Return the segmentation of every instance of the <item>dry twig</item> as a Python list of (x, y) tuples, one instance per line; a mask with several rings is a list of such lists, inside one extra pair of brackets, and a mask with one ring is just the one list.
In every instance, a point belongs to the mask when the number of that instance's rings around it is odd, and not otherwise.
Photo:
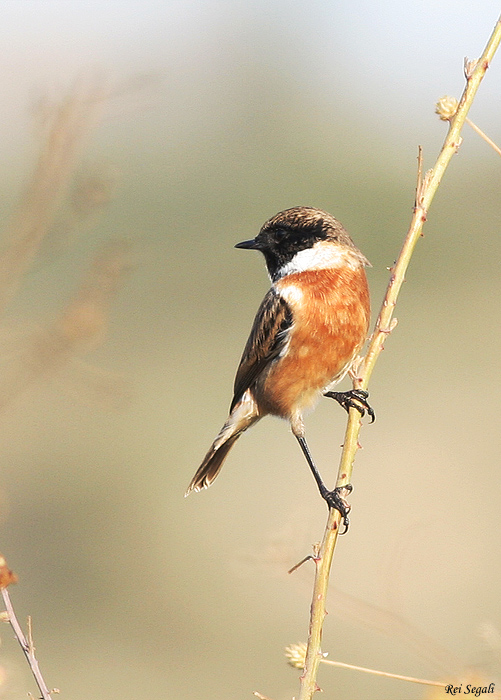
[(36, 658), (32, 635), (31, 618), (28, 625), (28, 637), (26, 637), (20, 625), (16, 616), (12, 605), (7, 587), (11, 584), (17, 582), (17, 577), (7, 566), (6, 560), (0, 554), (0, 588), (5, 607), (8, 620), (21, 647), (24, 653), (39, 689), (43, 700), (52, 700), (51, 693), (59, 692), (55, 689), (50, 692), (41, 672)]

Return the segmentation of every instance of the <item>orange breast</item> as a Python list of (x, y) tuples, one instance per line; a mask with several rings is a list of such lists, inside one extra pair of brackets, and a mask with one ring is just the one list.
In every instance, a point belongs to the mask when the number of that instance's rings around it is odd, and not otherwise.
[(290, 342), (286, 351), (269, 372), (261, 388), (261, 392), (267, 412), (287, 418), (299, 413), (314, 402), (328, 385), (343, 377), (365, 341), (368, 329), (370, 310), (369, 294), (364, 268), (344, 266), (341, 268), (306, 271), (290, 275), (278, 281), (275, 286), (289, 303), (293, 313), (293, 324), (290, 335)]

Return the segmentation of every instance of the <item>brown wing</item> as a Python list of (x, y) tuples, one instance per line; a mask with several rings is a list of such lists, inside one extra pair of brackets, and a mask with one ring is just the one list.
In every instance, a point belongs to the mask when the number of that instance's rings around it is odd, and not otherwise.
[(293, 320), (292, 312), (286, 301), (271, 288), (259, 308), (248, 340), (244, 350), (236, 376), (234, 386), (234, 395), (230, 410), (238, 403), (244, 393), (255, 381), (272, 360), (278, 356), (286, 343), (288, 330), (292, 324)]

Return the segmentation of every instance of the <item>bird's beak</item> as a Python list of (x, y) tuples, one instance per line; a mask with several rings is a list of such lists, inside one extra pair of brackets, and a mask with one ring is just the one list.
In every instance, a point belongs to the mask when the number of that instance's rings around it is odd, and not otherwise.
[(257, 239), (251, 239), (236, 244), (234, 247), (236, 248), (245, 249), (255, 249), (259, 250), (259, 245), (256, 240)]

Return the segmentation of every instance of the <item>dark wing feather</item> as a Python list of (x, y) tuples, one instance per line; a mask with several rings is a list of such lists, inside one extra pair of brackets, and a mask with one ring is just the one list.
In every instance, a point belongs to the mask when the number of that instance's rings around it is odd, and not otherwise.
[(270, 289), (260, 306), (256, 315), (252, 329), (241, 359), (237, 372), (234, 385), (234, 395), (230, 410), (238, 403), (244, 393), (256, 380), (269, 363), (280, 354), (287, 340), (287, 332), (293, 321), (292, 311), (286, 301), (272, 289)]

